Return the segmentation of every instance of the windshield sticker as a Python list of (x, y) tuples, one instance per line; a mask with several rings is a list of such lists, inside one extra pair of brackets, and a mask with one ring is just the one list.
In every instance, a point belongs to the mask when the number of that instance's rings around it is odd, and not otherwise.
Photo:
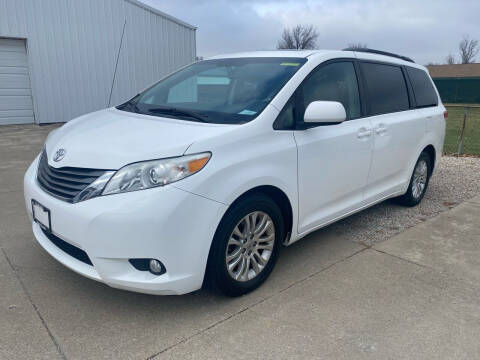
[(294, 66), (296, 67), (300, 65), (300, 63), (284, 62), (279, 65), (284, 66)]
[(244, 115), (252, 115), (256, 114), (256, 111), (253, 111), (247, 109), (243, 110), (237, 114)]

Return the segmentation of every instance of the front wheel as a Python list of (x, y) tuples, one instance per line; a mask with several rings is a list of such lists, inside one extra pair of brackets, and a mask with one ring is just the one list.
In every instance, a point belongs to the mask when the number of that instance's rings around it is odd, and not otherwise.
[(281, 242), (284, 237), (283, 218), (280, 210), (276, 203), (269, 198), (261, 194), (254, 194), (240, 201), (232, 206), (222, 220), (214, 237), (207, 267), (207, 280), (226, 294), (232, 296), (238, 296), (250, 292), (262, 284), (271, 273), (276, 263)]
[(427, 189), (432, 169), (432, 165), (430, 157), (428, 153), (422, 152), (419, 157), (416, 164), (412, 175), (410, 181), (409, 186), (407, 191), (404, 195), (397, 198), (398, 202), (403, 205), (411, 207), (415, 206), (420, 203)]

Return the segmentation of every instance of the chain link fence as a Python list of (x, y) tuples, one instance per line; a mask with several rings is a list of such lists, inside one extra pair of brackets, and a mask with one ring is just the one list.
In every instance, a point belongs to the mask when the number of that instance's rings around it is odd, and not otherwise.
[(448, 111), (448, 116), (446, 124), (446, 132), (444, 148), (444, 153), (447, 154), (470, 155), (475, 155), (480, 156), (480, 105), (476, 104), (444, 104)]

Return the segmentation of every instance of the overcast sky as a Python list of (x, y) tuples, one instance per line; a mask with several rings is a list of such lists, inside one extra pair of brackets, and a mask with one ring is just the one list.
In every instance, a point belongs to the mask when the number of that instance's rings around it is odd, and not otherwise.
[[(316, 47), (324, 49), (343, 49), (350, 43), (362, 42), (372, 48), (394, 52), (411, 57), (418, 63), (442, 62), (450, 52), (458, 58), (458, 43), (465, 33), (480, 41), (480, 0), (311, 0), (178, 0), (174, 1), (160, 0), (141, 0), (146, 3), (197, 27), (197, 55), (207, 57), (218, 54), (241, 51), (275, 49), (284, 27), (291, 27), (297, 24), (314, 24), (320, 33)], [(480, 55), (475, 59), (480, 63)]]

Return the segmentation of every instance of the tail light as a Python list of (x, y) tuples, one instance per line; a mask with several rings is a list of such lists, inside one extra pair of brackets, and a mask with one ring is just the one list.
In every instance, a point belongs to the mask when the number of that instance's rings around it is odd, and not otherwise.
[(443, 114), (444, 115), (444, 119), (447, 119), (448, 117), (448, 112), (446, 109)]

